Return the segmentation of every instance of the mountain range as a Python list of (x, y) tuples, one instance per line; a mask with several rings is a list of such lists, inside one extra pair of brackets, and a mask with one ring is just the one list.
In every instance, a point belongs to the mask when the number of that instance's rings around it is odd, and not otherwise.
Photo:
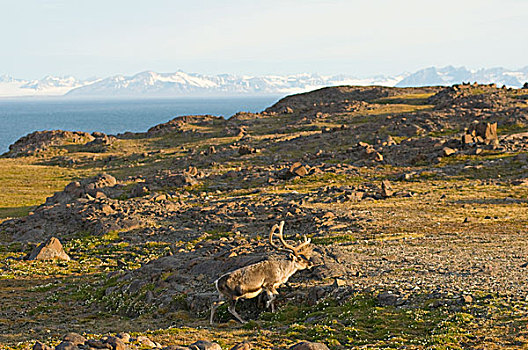
[(147, 71), (131, 76), (117, 75), (105, 78), (96, 78), (81, 80), (71, 76), (65, 77), (47, 76), (39, 80), (29, 80), (17, 79), (6, 75), (0, 76), (0, 97), (39, 96), (62, 96), (76, 98), (150, 98), (215, 96), (266, 95), (284, 95), (308, 91), (327, 86), (348, 85), (377, 85), (402, 87), (413, 86), (448, 85), (464, 82), (495, 83), (501, 86), (521, 87), (528, 79), (528, 66), (517, 70), (510, 70), (502, 67), (476, 70), (470, 70), (464, 67), (447, 66), (442, 68), (431, 67), (412, 73), (404, 73), (394, 76), (381, 75), (365, 78), (359, 78), (349, 75), (341, 75), (327, 76), (315, 74), (247, 76), (225, 74), (217, 75), (207, 75), (178, 71), (174, 73), (159, 73)]

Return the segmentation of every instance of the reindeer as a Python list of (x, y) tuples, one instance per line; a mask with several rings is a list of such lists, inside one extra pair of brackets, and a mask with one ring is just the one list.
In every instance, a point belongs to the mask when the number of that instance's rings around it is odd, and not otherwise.
[[(229, 304), (228, 310), (236, 319), (242, 323), (246, 323), (236, 311), (235, 306), (239, 299), (250, 299), (255, 297), (264, 291), (267, 295), (266, 308), (270, 308), (273, 313), (275, 310), (273, 302), (278, 293), (277, 288), (286, 282), (295, 272), (312, 267), (313, 265), (307, 253), (301, 255), (301, 251), (308, 252), (311, 240), (304, 236), (304, 242), (300, 243), (297, 247), (290, 245), (284, 240), (283, 233), (284, 221), (280, 221), (280, 225), (275, 224), (272, 228), (269, 235), (269, 242), (271, 246), (277, 250), (290, 253), (288, 260), (267, 260), (252, 264), (227, 273), (218, 278), (214, 283), (219, 294), (218, 301), (214, 302), (211, 307), (210, 322), (212, 326), (213, 320), (216, 309), (227, 301)], [(276, 234), (284, 247), (279, 247), (274, 243), (273, 238)]]

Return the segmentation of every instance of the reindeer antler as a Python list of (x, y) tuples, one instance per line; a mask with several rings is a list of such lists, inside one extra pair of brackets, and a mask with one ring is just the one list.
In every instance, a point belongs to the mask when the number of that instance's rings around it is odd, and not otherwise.
[[(295, 247), (289, 244), (284, 240), (283, 233), (283, 229), (285, 222), (281, 221), (279, 225), (275, 224), (270, 231), (269, 240), (271, 246), (280, 251), (292, 252), (296, 256), (298, 256), (298, 253), (301, 249), (310, 244), (311, 240), (304, 234), (304, 242), (299, 245)], [(277, 228), (279, 231), (277, 235), (284, 248), (279, 247), (273, 243), (273, 237)]]

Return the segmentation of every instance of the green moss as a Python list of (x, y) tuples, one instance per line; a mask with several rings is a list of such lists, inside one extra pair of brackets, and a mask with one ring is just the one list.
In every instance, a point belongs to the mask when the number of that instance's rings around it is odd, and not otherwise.
[(337, 235), (333, 236), (321, 237), (322, 238), (316, 237), (312, 238), (312, 242), (317, 245), (328, 245), (337, 243), (350, 242), (357, 240), (357, 239), (358, 238), (353, 235), (349, 234), (344, 234), (346, 235)]
[(458, 129), (442, 129), (444, 130), (430, 132), (428, 135), (429, 136), (434, 137), (438, 137), (451, 136), (459, 133), (461, 131)]

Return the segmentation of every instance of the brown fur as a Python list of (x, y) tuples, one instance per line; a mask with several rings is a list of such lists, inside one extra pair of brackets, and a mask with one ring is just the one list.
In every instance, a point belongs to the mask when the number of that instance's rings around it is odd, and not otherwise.
[(223, 275), (214, 282), (219, 293), (219, 300), (211, 306), (210, 324), (213, 324), (214, 313), (219, 306), (227, 301), (229, 304), (228, 310), (241, 322), (246, 323), (235, 310), (236, 301), (240, 299), (248, 299), (256, 297), (262, 292), (266, 292), (268, 299), (267, 306), (274, 310), (273, 300), (278, 293), (276, 289), (290, 278), (297, 271), (313, 267), (310, 260), (311, 250), (308, 239), (299, 247), (303, 247), (298, 250), (284, 243), (282, 236), (282, 229), (285, 222), (281, 222), (280, 226), (275, 224), (270, 233), (270, 244), (277, 249), (279, 248), (271, 242), (275, 229), (279, 229), (280, 239), (288, 249), (281, 248), (280, 250), (291, 252), (288, 259), (272, 259), (263, 261), (243, 267)]

